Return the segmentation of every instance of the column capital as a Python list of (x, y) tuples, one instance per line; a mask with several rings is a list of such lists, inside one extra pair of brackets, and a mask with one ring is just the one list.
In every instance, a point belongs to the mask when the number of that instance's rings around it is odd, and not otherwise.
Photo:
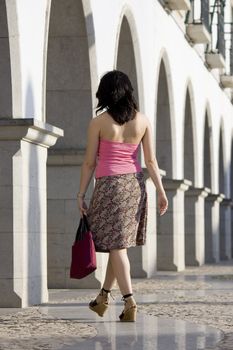
[(207, 197), (210, 192), (210, 189), (206, 187), (196, 187), (190, 186), (188, 190), (187, 191), (186, 195), (189, 196), (199, 196), (203, 198)]
[(180, 190), (187, 191), (188, 189), (192, 184), (192, 182), (186, 179), (170, 179), (165, 177), (163, 180), (163, 182), (165, 190)]
[(216, 202), (221, 203), (225, 197), (224, 194), (219, 194), (221, 193), (217, 194), (209, 193), (207, 197), (206, 196), (206, 200), (211, 202), (218, 201)]
[(65, 136), (63, 130), (50, 124), (41, 121), (33, 118), (0, 118), (0, 141), (16, 140), (17, 141), (23, 140), (29, 142), (48, 148), (54, 145), (59, 137)]

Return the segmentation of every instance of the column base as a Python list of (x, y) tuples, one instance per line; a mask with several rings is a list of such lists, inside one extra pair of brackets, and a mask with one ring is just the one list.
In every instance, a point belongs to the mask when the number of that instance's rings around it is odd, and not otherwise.
[(0, 307), (3, 308), (7, 308), (11, 307), (18, 308), (22, 308), (27, 306), (25, 302), (22, 297), (21, 297), (15, 292), (14, 291), (14, 285), (13, 287), (14, 282), (12, 279), (0, 278), (0, 298), (1, 296)]
[(220, 206), (220, 260), (227, 260), (232, 258), (231, 246), (232, 244), (232, 239), (231, 234), (232, 236), (231, 227), (231, 211), (232, 205), (233, 203), (231, 198), (224, 198), (221, 203)]
[(185, 193), (185, 265), (190, 266), (200, 266), (204, 264), (205, 258), (205, 251), (204, 228), (204, 199), (210, 191), (208, 188), (196, 188), (191, 186)]
[(214, 194), (210, 193), (206, 198), (205, 203), (205, 263), (218, 263), (220, 260), (220, 204), (225, 196), (222, 194)]

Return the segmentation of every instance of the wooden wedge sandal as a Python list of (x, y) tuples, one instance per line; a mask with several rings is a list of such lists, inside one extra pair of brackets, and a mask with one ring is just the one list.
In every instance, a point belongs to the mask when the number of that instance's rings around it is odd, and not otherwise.
[(110, 290), (107, 290), (103, 288), (101, 288), (101, 290), (99, 294), (95, 300), (90, 301), (89, 306), (90, 309), (95, 312), (102, 318), (107, 309), (109, 305), (109, 301), (108, 294), (109, 292), (113, 299), (114, 299), (112, 295)]
[(132, 293), (126, 295), (124, 295), (121, 300), (123, 300), (125, 303), (125, 307), (121, 314), (119, 315), (120, 321), (125, 322), (135, 322), (136, 320), (137, 306)]

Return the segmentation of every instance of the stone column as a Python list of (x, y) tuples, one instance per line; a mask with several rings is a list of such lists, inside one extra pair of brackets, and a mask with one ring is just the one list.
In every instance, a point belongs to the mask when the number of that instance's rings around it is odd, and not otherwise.
[(63, 130), (34, 119), (20, 119), (0, 118), (0, 125), (0, 199), (0, 283), (0, 307), (26, 307), (30, 305), (43, 303), (48, 301), (47, 277), (47, 208), (46, 171), (47, 149), (55, 144), (58, 137), (63, 136)]
[(214, 194), (210, 193), (205, 200), (205, 263), (214, 263), (219, 262), (220, 258), (220, 241), (219, 237), (220, 225), (220, 204), (225, 196), (221, 194)]
[(231, 259), (232, 255), (231, 248), (232, 243), (231, 230), (231, 214), (232, 202), (231, 198), (224, 198), (220, 204), (220, 259), (222, 260)]
[[(145, 277), (149, 278), (156, 275), (157, 267), (157, 250), (156, 215), (157, 210), (156, 195), (156, 188), (148, 172), (147, 168), (143, 168), (143, 170), (146, 182), (146, 187), (148, 198), (148, 210), (147, 229), (147, 233), (146, 244), (142, 246), (135, 247), (129, 248), (128, 253), (131, 265), (131, 276), (135, 278), (140, 278)], [(166, 172), (160, 169), (160, 173), (161, 177), (165, 176)]]
[(210, 191), (208, 188), (196, 188), (191, 186), (185, 193), (185, 265), (190, 266), (199, 266), (205, 263), (205, 225), (204, 221), (205, 207), (205, 202), (204, 198), (207, 196)]
[(167, 213), (162, 216), (158, 216), (157, 233), (157, 243), (158, 269), (162, 270), (182, 271), (185, 267), (185, 260), (184, 237), (184, 193), (189, 187), (192, 183), (187, 180), (178, 180), (168, 179), (164, 178), (163, 183), (168, 199), (169, 203), (169, 207)]

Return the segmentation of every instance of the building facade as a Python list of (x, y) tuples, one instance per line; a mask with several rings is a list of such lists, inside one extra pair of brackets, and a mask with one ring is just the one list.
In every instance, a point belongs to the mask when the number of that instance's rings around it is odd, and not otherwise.
[[(96, 100), (95, 95), (100, 77), (107, 71), (115, 68), (126, 72), (132, 81), (140, 110), (150, 118), (154, 136), (154, 146), (169, 203), (168, 212), (162, 217), (157, 216), (156, 201), (156, 190), (145, 166), (142, 148), (139, 157), (145, 175), (148, 197), (147, 245), (129, 249), (132, 277), (152, 277), (159, 270), (181, 271), (187, 266), (196, 266), (231, 258), (233, 250), (233, 216), (232, 209), (233, 187), (233, 24), (233, 1), (145, 0), (42, 0), (35, 2), (28, 0), (0, 0), (0, 199), (0, 307), (23, 307), (48, 301), (48, 288), (99, 288), (105, 272), (107, 254), (97, 253), (98, 269), (84, 280), (70, 279), (69, 274), (72, 244), (79, 219), (76, 197), (79, 188), (80, 170), (85, 150), (87, 125), (95, 115)], [(94, 177), (88, 189), (87, 198), (91, 196), (94, 186)]]

